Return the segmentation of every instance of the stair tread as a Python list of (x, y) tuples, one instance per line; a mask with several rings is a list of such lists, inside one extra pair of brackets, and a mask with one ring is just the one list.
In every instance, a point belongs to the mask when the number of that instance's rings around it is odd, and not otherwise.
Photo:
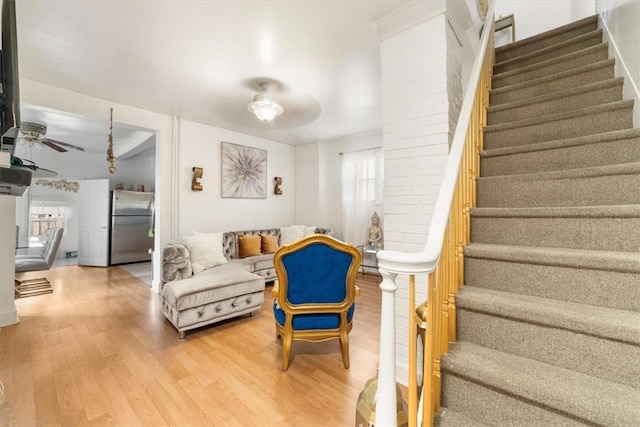
[(640, 162), (627, 163), (574, 169), (530, 173), (511, 175), (505, 175), (481, 177), (478, 180), (487, 181), (492, 181), (507, 180), (512, 181), (516, 180), (521, 181), (546, 181), (570, 179), (591, 178), (603, 176), (620, 175), (633, 175), (640, 174)]
[(559, 207), (535, 207), (513, 208), (487, 208), (477, 207), (471, 209), (471, 216), (476, 217), (525, 218), (628, 218), (640, 218), (640, 205), (604, 205), (602, 206)]
[(507, 65), (516, 64), (520, 62), (535, 58), (563, 47), (596, 37), (602, 37), (603, 29), (599, 29), (568, 39), (547, 47), (543, 48), (499, 62), (495, 63), (493, 67), (501, 67)]
[(565, 98), (585, 93), (593, 92), (595, 90), (604, 89), (623, 85), (624, 79), (623, 77), (619, 77), (584, 85), (556, 92), (509, 102), (487, 107), (487, 114), (514, 109), (536, 104), (544, 103), (562, 98)]
[(634, 104), (634, 100), (624, 100), (620, 101), (592, 106), (577, 110), (573, 110), (557, 113), (547, 114), (535, 117), (515, 121), (485, 126), (484, 133), (498, 132), (506, 130), (543, 124), (570, 119), (582, 116), (593, 115), (608, 111), (612, 111), (626, 109), (632, 109)]
[(483, 427), (486, 425), (470, 418), (463, 414), (441, 406), (440, 412), (436, 415), (435, 424), (436, 426), (443, 427), (451, 426), (452, 427)]
[(594, 15), (554, 29), (519, 40), (503, 46), (497, 47), (495, 50), (497, 55), (498, 54), (521, 47), (531, 43), (555, 36), (574, 28), (577, 28), (598, 22), (598, 15)]
[(491, 314), (536, 324), (563, 329), (607, 339), (617, 340), (640, 347), (640, 313), (622, 310), (551, 299), (469, 286), (463, 286), (456, 297), (456, 305), (458, 309), (464, 309)]
[(490, 97), (493, 95), (508, 92), (512, 90), (521, 89), (526, 87), (554, 81), (561, 78), (582, 74), (595, 69), (607, 67), (615, 64), (615, 59), (607, 59), (606, 60), (598, 61), (588, 65), (563, 71), (538, 78), (525, 82), (517, 83), (499, 88), (493, 89), (490, 90)]
[(548, 141), (544, 142), (485, 150), (480, 153), (480, 157), (491, 157), (538, 151), (550, 150), (562, 148), (590, 144), (607, 142), (627, 139), (640, 138), (640, 129), (632, 128), (607, 132), (599, 134), (590, 135), (567, 139)]
[(547, 67), (556, 64), (596, 52), (600, 50), (608, 50), (608, 43), (600, 43), (600, 44), (592, 46), (562, 55), (522, 67), (516, 69), (494, 74), (492, 78), (494, 81), (514, 76), (534, 70)]
[(640, 253), (634, 252), (621, 252), (594, 250), (558, 248), (500, 245), (482, 243), (471, 243), (463, 249), (466, 257), (545, 265), (573, 268), (591, 269), (629, 273), (640, 274)]
[(635, 425), (640, 419), (640, 390), (526, 358), (497, 351), (468, 342), (461, 341), (451, 345), (449, 353), (442, 360), (442, 372), (453, 374), (525, 399), (562, 413), (583, 417), (588, 422), (605, 425)]

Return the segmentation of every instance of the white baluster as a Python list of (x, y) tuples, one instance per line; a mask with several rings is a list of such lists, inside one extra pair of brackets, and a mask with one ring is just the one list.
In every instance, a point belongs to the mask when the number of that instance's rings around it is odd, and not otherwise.
[(380, 337), (378, 383), (376, 398), (376, 410), (375, 427), (397, 426), (396, 385), (396, 362), (395, 353), (396, 349), (395, 330), (395, 293), (398, 288), (395, 282), (397, 274), (388, 272), (383, 269), (379, 269), (383, 279), (380, 285), (382, 291), (381, 310)]

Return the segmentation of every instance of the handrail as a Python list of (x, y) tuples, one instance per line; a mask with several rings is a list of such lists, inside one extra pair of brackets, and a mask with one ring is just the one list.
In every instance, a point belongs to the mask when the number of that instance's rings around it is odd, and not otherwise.
[(422, 251), (413, 253), (389, 250), (383, 250), (377, 253), (379, 268), (390, 272), (410, 274), (431, 272), (435, 269), (441, 254), (445, 233), (455, 189), (467, 132), (471, 118), (471, 114), (474, 106), (474, 100), (489, 40), (493, 32), (491, 23), (493, 22), (494, 12), (493, 7), (487, 14), (482, 33), (480, 50), (476, 56), (472, 69), (467, 90), (462, 105), (451, 148), (444, 173), (441, 187), (437, 197), (429, 229), (427, 241)]
[[(455, 341), (455, 296), (463, 281), (463, 251), (470, 238), (470, 210), (476, 203), (476, 179), (479, 174), (479, 152), (482, 148), (482, 134), (486, 119), (485, 110), (488, 104), (488, 94), (491, 83), (491, 68), (493, 64), (494, 14), (492, 9), (487, 15), (482, 34), (480, 48), (477, 53), (444, 172), (443, 180), (437, 197), (426, 245), (421, 252), (414, 253), (386, 250), (378, 252), (378, 268), (384, 279), (380, 285), (382, 292), (378, 384), (376, 395), (377, 404), (375, 424), (382, 426), (397, 426), (395, 385), (395, 293), (398, 288), (395, 281), (398, 274), (409, 274), (409, 357), (408, 422), (411, 427), (419, 425), (432, 426), (435, 414), (440, 408), (441, 382), (440, 363), (441, 355), (448, 352), (449, 341)], [(415, 277), (416, 273), (428, 273), (427, 301), (416, 309), (415, 302)], [(418, 329), (424, 340), (423, 382), (421, 396), (418, 398), (416, 341)]]

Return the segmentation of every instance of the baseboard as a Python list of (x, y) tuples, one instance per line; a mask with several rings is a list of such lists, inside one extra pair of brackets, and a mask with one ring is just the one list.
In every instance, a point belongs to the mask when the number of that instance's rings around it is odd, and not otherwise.
[(609, 57), (615, 59), (615, 75), (618, 77), (624, 77), (623, 94), (623, 98), (627, 100), (634, 99), (634, 108), (633, 112), (634, 126), (640, 125), (640, 91), (638, 87), (640, 82), (635, 82), (621, 55), (618, 47), (614, 38), (612, 37), (611, 32), (601, 13), (599, 16), (599, 25), (603, 30), (603, 41), (609, 43)]
[(13, 310), (2, 312), (0, 314), (0, 327), (8, 326), (11, 325), (19, 323), (18, 314), (17, 315), (17, 310), (14, 308)]

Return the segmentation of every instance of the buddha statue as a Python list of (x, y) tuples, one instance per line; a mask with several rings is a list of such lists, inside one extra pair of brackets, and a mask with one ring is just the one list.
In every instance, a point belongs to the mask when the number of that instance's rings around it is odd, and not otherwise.
[(376, 249), (377, 252), (382, 249), (383, 240), (382, 239), (382, 231), (379, 225), (379, 217), (375, 211), (371, 218), (371, 225), (368, 229), (367, 238), (367, 242), (366, 246), (369, 248)]

